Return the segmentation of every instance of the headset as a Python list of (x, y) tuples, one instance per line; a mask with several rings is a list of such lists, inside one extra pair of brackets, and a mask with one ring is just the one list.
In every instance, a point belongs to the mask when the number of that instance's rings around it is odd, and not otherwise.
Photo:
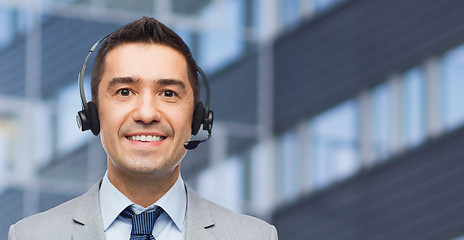
[[(101, 42), (108, 38), (111, 35), (107, 35), (99, 40), (91, 47), (78, 75), (78, 84), (82, 105), (82, 110), (77, 113), (76, 119), (78, 127), (82, 131), (90, 130), (96, 137), (100, 131), (100, 125), (98, 115), (97, 105), (92, 101), (87, 102), (84, 89), (84, 76), (86, 68), (86, 64), (90, 56)], [(212, 110), (210, 110), (210, 88), (205, 74), (201, 68), (197, 65), (197, 71), (201, 78), (205, 87), (206, 93), (206, 98), (205, 105), (199, 100), (195, 105), (191, 128), (191, 134), (194, 136), (198, 134), (201, 125), (203, 125), (203, 130), (206, 130), (208, 133), (207, 137), (202, 139), (188, 141), (184, 143), (184, 147), (188, 150), (195, 149), (199, 144), (210, 139), (212, 130), (214, 114)]]

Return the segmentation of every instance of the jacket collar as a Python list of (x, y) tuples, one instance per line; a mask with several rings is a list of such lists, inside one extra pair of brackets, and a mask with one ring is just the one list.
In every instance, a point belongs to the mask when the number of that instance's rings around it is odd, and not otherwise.
[(212, 216), (211, 211), (209, 206), (209, 202), (204, 199), (191, 189), (189, 186), (185, 185), (187, 192), (187, 199), (186, 234), (186, 240), (198, 239), (207, 240), (217, 240), (218, 238), (210, 230), (214, 228), (215, 224), (214, 218)]
[(80, 196), (78, 201), (76, 201), (76, 206), (73, 215), (73, 219), (75, 223), (76, 229), (73, 233), (72, 238), (74, 240), (84, 240), (90, 239), (101, 240), (105, 239), (103, 228), (103, 225), (100, 206), (98, 198), (99, 198), (99, 189), (102, 181), (99, 181), (86, 193), (84, 195)]

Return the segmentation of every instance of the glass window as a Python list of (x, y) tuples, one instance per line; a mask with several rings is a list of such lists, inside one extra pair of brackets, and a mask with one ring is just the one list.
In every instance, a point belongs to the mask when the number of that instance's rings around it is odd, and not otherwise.
[(244, 161), (240, 157), (233, 156), (228, 159), (217, 164), (211, 166), (200, 173), (197, 180), (197, 184), (198, 192), (203, 196), (228, 208), (238, 212), (243, 212), (244, 192)]
[(285, 0), (287, 1), (282, 1), (281, 4), (282, 4), (281, 11), (283, 26), (290, 26), (296, 24), (299, 20), (300, 19), (299, 0)]
[(273, 162), (269, 160), (274, 157), (270, 155), (272, 151), (269, 151), (273, 146), (266, 142), (262, 142), (252, 147), (250, 154), (250, 159), (248, 176), (249, 182), (249, 199), (248, 212), (257, 215), (267, 214), (273, 208), (274, 200), (273, 202), (275, 188), (274, 179), (274, 169)]
[(251, 12), (252, 12), (251, 16), (251, 20), (252, 24), (251, 25), (253, 29), (260, 29), (262, 26), (262, 24), (260, 20), (262, 18), (261, 14), (264, 14), (259, 10), (263, 8), (262, 7), (261, 5), (263, 0), (252, 0), (251, 7)]
[(372, 90), (372, 107), (371, 111), (372, 115), (371, 117), (372, 121), (372, 144), (374, 159), (379, 160), (385, 160), (389, 155), (392, 150), (392, 135), (393, 127), (391, 119), (392, 119), (392, 96), (393, 94), (390, 85), (386, 82)]
[(309, 0), (313, 3), (315, 11), (317, 12), (324, 11), (328, 9), (334, 5), (335, 4), (344, 0)]
[(461, 236), (451, 239), (454, 240), (464, 240), (464, 235), (462, 236)]
[(1, 117), (0, 120), (0, 168), (2, 175), (7, 172), (11, 172), (14, 167), (15, 157), (14, 152), (16, 147), (14, 143), (18, 141), (17, 136), (18, 128), (17, 124), (19, 121), (13, 118), (5, 117)]
[(280, 189), (279, 193), (283, 201), (290, 201), (295, 199), (299, 195), (300, 183), (300, 172), (299, 159), (300, 161), (298, 136), (296, 131), (289, 131), (283, 135), (280, 140), (280, 158), (278, 159), (279, 165), (279, 170), (278, 168), (280, 179)]
[(0, 49), (4, 48), (10, 45), (14, 41), (18, 34), (24, 34), (27, 29), (27, 13), (25, 10), (21, 9), (6, 8), (0, 7)]
[[(81, 110), (81, 102), (77, 84), (70, 84), (70, 85), (60, 90), (58, 97), (57, 126), (57, 150), (61, 153), (66, 153), (76, 149), (86, 143), (92, 136), (89, 132), (82, 133), (77, 126), (75, 117), (77, 112)], [(84, 85), (87, 101), (91, 98), (90, 93), (90, 77), (87, 75)]]
[(332, 181), (342, 179), (351, 175), (360, 167), (359, 152), (358, 105), (356, 101), (352, 100), (331, 109), (312, 120), (310, 124), (311, 150), (311, 167), (314, 187), (319, 188), (323, 187), (331, 183)]
[(403, 103), (402, 107), (403, 123), (403, 142), (409, 147), (420, 144), (424, 139), (426, 135), (426, 117), (425, 106), (426, 102), (425, 95), (426, 88), (425, 83), (425, 76), (423, 68), (417, 67), (405, 73), (403, 77)]
[(242, 0), (227, 0), (225, 1), (213, 1), (201, 11), (200, 16), (206, 24), (208, 22), (211, 28), (201, 32), (199, 46), (199, 61), (201, 66), (212, 71), (223, 66), (228, 62), (238, 57), (242, 52), (244, 45), (242, 39), (243, 11), (244, 8)]
[(27, 23), (28, 16), (27, 16), (28, 14), (27, 10), (21, 9), (16, 9), (16, 13), (15, 11), (16, 16), (15, 18), (16, 22), (16, 26), (15, 26), (17, 33), (22, 34), (26, 33), (26, 32), (28, 28), (28, 21)]
[(33, 132), (32, 132), (34, 144), (32, 148), (33, 154), (35, 159), (38, 166), (43, 166), (48, 163), (52, 159), (53, 151), (53, 145), (54, 137), (53, 133), (52, 112), (49, 106), (45, 104), (41, 103), (36, 103), (33, 108), (32, 112), (30, 112), (29, 118), (29, 122), (33, 124)]
[(12, 11), (8, 9), (0, 7), (0, 49), (5, 47), (9, 45), (13, 40), (14, 36), (14, 24), (13, 20)]
[(445, 129), (452, 129), (463, 123), (464, 119), (464, 109), (461, 104), (464, 102), (464, 94), (461, 93), (464, 88), (464, 80), (462, 79), (464, 75), (464, 44), (452, 50), (445, 55), (442, 60), (442, 85), (443, 107), (443, 121)]

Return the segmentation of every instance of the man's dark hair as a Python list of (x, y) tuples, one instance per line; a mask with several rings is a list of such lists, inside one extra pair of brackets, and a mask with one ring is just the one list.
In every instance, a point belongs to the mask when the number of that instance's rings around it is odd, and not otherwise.
[(194, 103), (198, 102), (199, 94), (199, 87), (197, 71), (198, 67), (193, 57), (189, 48), (182, 38), (169, 28), (154, 18), (142, 17), (142, 18), (127, 25), (109, 35), (99, 50), (95, 60), (94, 68), (92, 76), (91, 85), (92, 99), (96, 102), (98, 102), (98, 86), (101, 81), (105, 67), (105, 58), (108, 52), (121, 45), (129, 43), (151, 43), (158, 44), (170, 47), (182, 54), (185, 58), (187, 63), (189, 81), (194, 93)]

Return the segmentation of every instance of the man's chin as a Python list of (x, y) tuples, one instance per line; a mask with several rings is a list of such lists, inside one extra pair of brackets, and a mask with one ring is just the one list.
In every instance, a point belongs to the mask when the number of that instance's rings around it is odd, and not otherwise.
[(141, 177), (141, 176), (146, 177), (151, 177), (149, 176), (155, 177), (157, 176), (162, 177), (164, 176), (173, 174), (175, 172), (176, 166), (161, 165), (160, 166), (158, 161), (157, 163), (151, 162), (143, 162), (145, 163), (138, 162), (141, 164), (133, 164), (129, 166), (129, 170), (133, 175)]

